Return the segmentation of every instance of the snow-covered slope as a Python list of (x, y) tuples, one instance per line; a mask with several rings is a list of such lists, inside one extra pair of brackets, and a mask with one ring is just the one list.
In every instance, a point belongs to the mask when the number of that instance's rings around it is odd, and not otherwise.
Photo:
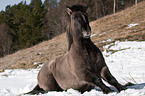
[[(119, 93), (115, 92), (105, 95), (108, 96), (145, 96), (145, 42), (131, 42), (128, 41), (124, 42), (115, 42), (115, 45), (113, 44), (108, 45), (103, 48), (106, 49), (103, 53), (107, 64), (111, 72), (121, 84), (124, 84), (128, 82), (136, 83), (136, 85), (134, 86), (129, 87), (128, 89)], [(38, 69), (22, 70), (19, 69), (15, 70), (6, 70), (5, 72), (1, 73), (0, 74), (0, 96), (15, 96), (29, 91), (33, 89), (33, 88), (37, 83), (37, 75), (40, 69), (39, 67)], [(106, 94), (103, 94), (97, 87), (96, 89), (92, 89), (90, 92), (86, 92), (83, 94), (82, 94), (77, 91), (72, 89), (68, 89), (67, 91), (61, 92), (49, 92), (46, 94), (40, 94), (38, 95), (45, 96), (90, 96), (103, 96)], [(114, 88), (106, 83), (105, 84), (115, 90)], [(107, 53), (108, 52), (107, 49), (112, 50)]]

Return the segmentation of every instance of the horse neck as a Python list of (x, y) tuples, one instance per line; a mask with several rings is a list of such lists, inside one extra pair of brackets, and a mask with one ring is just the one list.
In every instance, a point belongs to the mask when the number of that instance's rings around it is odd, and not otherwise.
[(92, 40), (91, 42), (90, 38), (85, 39), (83, 38), (73, 38), (73, 48), (75, 48), (77, 50), (84, 50), (88, 49), (88, 45), (89, 46), (92, 44)]

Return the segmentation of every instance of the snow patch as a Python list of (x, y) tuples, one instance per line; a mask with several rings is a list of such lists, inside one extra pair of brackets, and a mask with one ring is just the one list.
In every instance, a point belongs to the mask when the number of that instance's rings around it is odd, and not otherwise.
[(135, 26), (139, 25), (139, 23), (135, 23), (133, 24), (129, 24), (127, 28), (131, 28)]
[(38, 55), (44, 55), (40, 52), (38, 53), (36, 54)]
[(92, 34), (91, 37), (98, 35), (96, 34)]
[(101, 41), (104, 42), (111, 42), (112, 40), (112, 38), (110, 38), (105, 41)]
[(99, 36), (106, 34), (106, 32), (101, 33), (103, 34), (99, 34)]
[(33, 65), (43, 64), (41, 62), (34, 62)]

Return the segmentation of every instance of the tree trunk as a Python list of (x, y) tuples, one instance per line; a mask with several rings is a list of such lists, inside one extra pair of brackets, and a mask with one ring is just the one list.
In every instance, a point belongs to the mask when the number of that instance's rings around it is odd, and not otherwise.
[(1, 24), (0, 25), (0, 49), (2, 52), (1, 53), (3, 54), (0, 54), (0, 57), (5, 56), (8, 54), (9, 54), (10, 47), (12, 42), (10, 37), (8, 33), (10, 29), (9, 28), (7, 24), (3, 23)]
[(105, 7), (102, 1), (100, 0), (99, 1), (102, 7), (103, 16), (107, 15), (106, 14), (105, 11)]
[(96, 19), (100, 18), (98, 16), (98, 0), (96, 0), (95, 4), (96, 14)]
[(137, 5), (137, 0), (135, 0), (135, 5)]
[(115, 15), (115, 8), (116, 4), (115, 0), (114, 1), (114, 5), (113, 12)]

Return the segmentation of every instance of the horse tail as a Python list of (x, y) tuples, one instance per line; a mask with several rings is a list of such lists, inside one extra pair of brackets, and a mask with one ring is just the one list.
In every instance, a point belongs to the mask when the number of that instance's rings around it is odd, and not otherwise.
[(39, 88), (41, 87), (37, 84), (33, 90), (27, 93), (24, 93), (24, 95), (29, 94), (33, 95), (37, 94), (37, 96), (40, 92), (41, 93), (43, 94), (47, 92), (41, 88)]

